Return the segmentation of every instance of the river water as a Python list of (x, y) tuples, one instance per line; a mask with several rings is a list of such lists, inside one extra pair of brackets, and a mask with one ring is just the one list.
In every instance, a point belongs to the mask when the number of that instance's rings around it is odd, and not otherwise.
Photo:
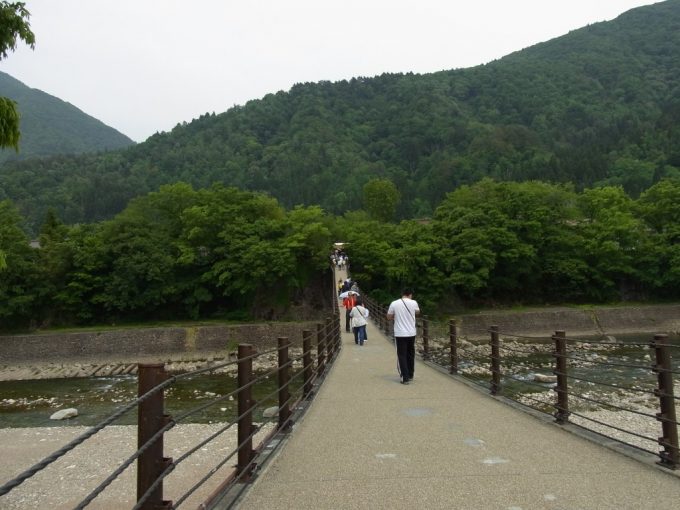
[[(118, 409), (137, 398), (137, 378), (134, 374), (121, 376), (40, 380), (10, 381), (0, 382), (0, 428), (14, 427), (79, 426), (90, 426), (98, 424)], [(175, 416), (234, 391), (237, 385), (235, 376), (226, 374), (202, 374), (181, 379), (165, 391), (165, 413)], [(219, 402), (188, 418), (182, 423), (210, 423), (232, 420), (236, 415), (236, 397)], [(263, 408), (277, 405), (277, 379), (275, 374), (253, 386), (254, 399), (261, 404), (254, 412), (254, 421), (260, 421)], [(77, 408), (78, 417), (61, 421), (50, 420), (50, 416), (58, 409)], [(136, 407), (113, 424), (119, 425), (137, 424)], [(299, 385), (297, 377), (290, 385), (293, 393)]]
[[(123, 376), (64, 379), (13, 381), (0, 382), (0, 428), (76, 425), (93, 426), (137, 397), (137, 378), (133, 374)], [(656, 376), (650, 369), (655, 356), (649, 347), (639, 347), (624, 345), (601, 348), (594, 344), (588, 348), (570, 353), (579, 360), (569, 362), (570, 392), (608, 401), (618, 392), (639, 393), (641, 400), (649, 401), (655, 399), (650, 394), (656, 386)], [(514, 398), (522, 394), (529, 395), (549, 391), (554, 385), (550, 383), (535, 383), (534, 374), (552, 374), (553, 359), (550, 342), (543, 342), (543, 349), (529, 355), (513, 355), (510, 349), (527, 349), (525, 344), (515, 344), (503, 353), (503, 394)], [(165, 392), (165, 411), (173, 417), (235, 390), (236, 384), (235, 376), (228, 374), (203, 374), (179, 380)], [(236, 416), (236, 400), (224, 400), (188, 418), (187, 423), (209, 423), (230, 420)], [(277, 405), (276, 378), (274, 374), (253, 387), (255, 399), (261, 404), (254, 413), (254, 420), (259, 421), (264, 408)], [(59, 422), (49, 419), (56, 410), (75, 407), (80, 414), (75, 418)], [(653, 335), (629, 335), (617, 337), (620, 341), (628, 343), (648, 343)], [(673, 368), (680, 373), (680, 338), (673, 336)], [(475, 359), (461, 361), (460, 368), (464, 371), (474, 363), (488, 368), (488, 357), (479, 356)], [(136, 408), (123, 416), (116, 424), (136, 424)], [(597, 406), (584, 400), (573, 402), (583, 410), (596, 410)], [(442, 364), (449, 362), (445, 348), (437, 356)], [(470, 375), (485, 385), (490, 378), (484, 375)], [(291, 385), (291, 392), (299, 386), (299, 377)], [(630, 366), (605, 366), (601, 362)], [(676, 382), (680, 376), (674, 375)]]

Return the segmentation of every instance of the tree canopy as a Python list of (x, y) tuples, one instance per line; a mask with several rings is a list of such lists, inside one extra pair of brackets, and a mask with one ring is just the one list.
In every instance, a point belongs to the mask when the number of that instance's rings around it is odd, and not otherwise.
[[(30, 15), (23, 2), (14, 2), (0, 1), (0, 60), (5, 59), (10, 51), (15, 50), (19, 41), (23, 41), (33, 49), (35, 43), (35, 36), (31, 30), (29, 21)], [(16, 109), (16, 103), (5, 97), (0, 97), (0, 147), (11, 147), (17, 150), (20, 136), (19, 125), (19, 115)]]
[[(246, 190), (268, 192), (288, 209), (298, 205), (318, 205), (333, 215), (362, 208), (364, 185), (373, 179), (388, 179), (400, 193), (395, 219), (430, 216), (447, 193), (488, 176), (497, 181), (541, 181), (573, 184), (577, 190), (595, 186), (620, 186), (634, 198), (658, 181), (680, 175), (680, 88), (680, 30), (680, 0), (671, 0), (629, 11), (613, 21), (597, 23), (480, 66), (428, 74), (390, 74), (331, 82), (295, 84), (289, 91), (270, 94), (219, 114), (210, 113), (178, 125), (169, 133), (158, 133), (134, 147), (100, 154), (5, 163), (0, 174), (0, 198), (11, 198), (35, 231), (50, 207), (67, 223), (100, 221), (121, 212), (131, 198), (181, 180), (201, 189), (216, 182)], [(99, 191), (105, 187), (109, 191), (104, 198)]]

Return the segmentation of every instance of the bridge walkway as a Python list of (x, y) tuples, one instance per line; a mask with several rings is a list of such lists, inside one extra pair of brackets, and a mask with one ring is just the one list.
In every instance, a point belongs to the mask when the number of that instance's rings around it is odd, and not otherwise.
[(442, 509), (615, 509), (676, 508), (680, 497), (680, 478), (600, 446), (503, 403), (417, 360), (414, 383), (401, 385), (396, 370), (396, 355), (393, 345), (371, 322), (368, 327), (368, 342), (363, 346), (354, 345), (353, 335), (345, 332), (342, 316), (342, 350), (309, 410), (236, 506), (242, 509)]

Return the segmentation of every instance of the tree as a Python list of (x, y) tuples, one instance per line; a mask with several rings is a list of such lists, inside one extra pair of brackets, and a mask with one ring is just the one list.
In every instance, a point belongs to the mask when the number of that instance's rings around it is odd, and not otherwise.
[(363, 198), (364, 208), (372, 218), (386, 222), (394, 219), (395, 212), (400, 200), (400, 193), (392, 181), (385, 179), (372, 179), (363, 186)]
[[(22, 40), (33, 49), (35, 44), (35, 38), (28, 21), (30, 14), (23, 2), (14, 2), (0, 1), (0, 60), (6, 58), (9, 51), (14, 51), (17, 46), (18, 40)], [(19, 127), (19, 115), (16, 109), (16, 103), (7, 97), (0, 97), (0, 148), (6, 148), (11, 147), (18, 151), (18, 144), (20, 136)]]
[(39, 284), (35, 276), (35, 251), (31, 248), (27, 237), (20, 227), (23, 219), (13, 204), (9, 200), (0, 201), (0, 250), (6, 263), (6, 268), (0, 272), (0, 327), (6, 330), (27, 325), (32, 318), (33, 305), (36, 299), (36, 290)]

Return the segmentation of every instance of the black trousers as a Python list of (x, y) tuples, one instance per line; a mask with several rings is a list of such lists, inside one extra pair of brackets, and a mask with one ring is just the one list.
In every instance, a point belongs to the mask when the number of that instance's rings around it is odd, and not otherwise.
[(402, 380), (408, 380), (412, 379), (414, 375), (415, 355), (415, 336), (410, 337), (395, 337), (396, 348), (397, 352), (397, 367)]
[(351, 309), (346, 309), (346, 332), (350, 332), (351, 331), (350, 326), (350, 322), (351, 320), (350, 315)]

